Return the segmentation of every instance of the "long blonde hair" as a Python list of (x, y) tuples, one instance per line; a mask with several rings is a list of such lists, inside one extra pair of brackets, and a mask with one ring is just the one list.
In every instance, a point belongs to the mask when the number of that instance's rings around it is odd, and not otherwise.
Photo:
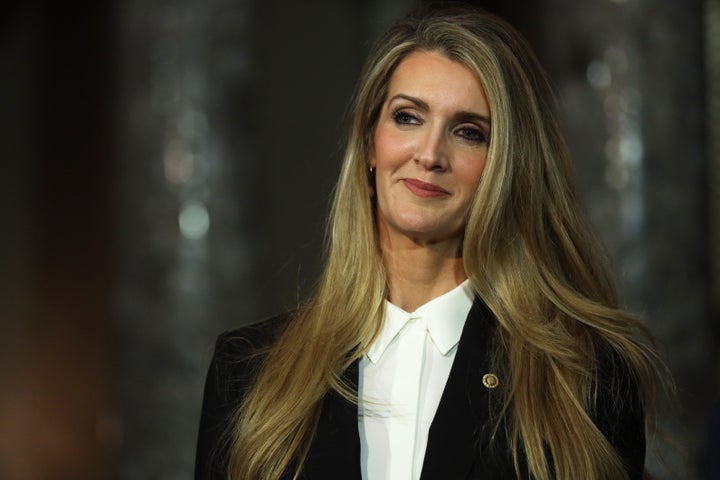
[(381, 308), (387, 292), (386, 276), (378, 244), (368, 165), (374, 129), (392, 72), (409, 53), (420, 50), (438, 52), (472, 69), (484, 86), (492, 118), (492, 135), (485, 170), (470, 212), (463, 240), (463, 263), (475, 292), (497, 317), (495, 363), (511, 379), (502, 393), (504, 401), (496, 423), (506, 428), (518, 474), (522, 462), (533, 479), (546, 480), (553, 474), (559, 479), (627, 478), (621, 459), (593, 422), (598, 349), (614, 351), (648, 412), (653, 395), (658, 362), (643, 324), (619, 309), (604, 257), (581, 214), (573, 191), (571, 161), (557, 124), (553, 97), (543, 72), (520, 34), (501, 19), (473, 8), (428, 9), (397, 22), (379, 39), (366, 64), (355, 96), (347, 147), (328, 222), (326, 264), (315, 293), (294, 316), (271, 349), (236, 415), (228, 468), (230, 479), (276, 479), (289, 469), (300, 470), (311, 443), (324, 396), (332, 390), (355, 402), (357, 393), (342, 381), (342, 373), (361, 356), (381, 326)]

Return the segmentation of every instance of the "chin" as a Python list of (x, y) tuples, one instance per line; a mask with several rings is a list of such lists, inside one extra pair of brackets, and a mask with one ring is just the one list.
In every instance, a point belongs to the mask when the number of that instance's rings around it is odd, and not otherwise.
[(400, 233), (414, 240), (429, 243), (438, 243), (448, 241), (461, 241), (461, 230), (448, 228), (439, 228), (435, 225), (431, 226), (422, 226), (416, 225), (412, 227), (408, 226), (407, 228), (400, 230)]

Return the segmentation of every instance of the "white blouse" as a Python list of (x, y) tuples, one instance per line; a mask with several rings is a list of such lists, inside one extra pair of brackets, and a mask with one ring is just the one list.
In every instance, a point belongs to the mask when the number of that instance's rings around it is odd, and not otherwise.
[(359, 366), (359, 425), (362, 477), (366, 480), (415, 480), (420, 478), (431, 423), (437, 410), (453, 362), (464, 324), (472, 306), (474, 296), (468, 279), (456, 288), (432, 300), (410, 314), (386, 300), (383, 328)]

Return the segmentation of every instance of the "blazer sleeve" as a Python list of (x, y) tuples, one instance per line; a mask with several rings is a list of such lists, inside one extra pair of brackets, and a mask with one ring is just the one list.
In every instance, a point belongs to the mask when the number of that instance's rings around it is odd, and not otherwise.
[(205, 384), (197, 443), (195, 467), (195, 480), (225, 480), (227, 476), (228, 453), (232, 438), (230, 433), (235, 413), (261, 365), (265, 353), (285, 324), (288, 315), (282, 315), (257, 324), (226, 332), (218, 337), (208, 371)]
[(614, 352), (601, 354), (598, 369), (598, 378), (596, 420), (596, 425), (614, 447), (625, 464), (630, 480), (643, 480), (646, 447), (645, 426), (645, 417), (637, 386), (628, 368), (620, 359), (619, 355)]

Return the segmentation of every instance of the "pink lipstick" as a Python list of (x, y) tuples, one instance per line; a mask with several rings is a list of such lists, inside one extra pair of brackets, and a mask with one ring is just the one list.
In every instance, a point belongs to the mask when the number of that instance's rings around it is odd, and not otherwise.
[(446, 196), (450, 193), (439, 186), (421, 181), (416, 179), (403, 179), (402, 181), (404, 184), (414, 195), (425, 198)]

